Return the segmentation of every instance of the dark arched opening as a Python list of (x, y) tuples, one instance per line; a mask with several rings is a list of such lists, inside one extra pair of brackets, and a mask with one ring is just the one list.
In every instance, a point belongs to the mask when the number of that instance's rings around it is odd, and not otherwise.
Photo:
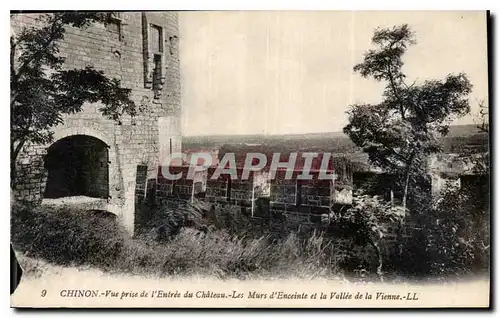
[(48, 177), (44, 197), (47, 198), (57, 198), (71, 196), (85, 196), (101, 198), (109, 198), (108, 146), (99, 139), (90, 136), (82, 135), (74, 135), (59, 140), (48, 148), (45, 160), (45, 167), (48, 171)]

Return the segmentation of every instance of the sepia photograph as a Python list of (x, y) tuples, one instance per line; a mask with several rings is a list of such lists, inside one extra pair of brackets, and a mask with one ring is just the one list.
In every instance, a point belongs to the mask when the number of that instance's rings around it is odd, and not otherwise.
[(490, 307), (491, 244), (490, 207), (490, 117), (488, 41), (490, 13), (486, 11), (10, 11), (10, 176), (11, 308), (105, 307), (176, 308), (427, 308)]

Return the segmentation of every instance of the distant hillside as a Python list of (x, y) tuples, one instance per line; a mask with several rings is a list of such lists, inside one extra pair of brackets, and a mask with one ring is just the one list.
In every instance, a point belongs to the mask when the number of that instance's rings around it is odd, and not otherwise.
[(338, 140), (342, 143), (346, 143), (350, 146), (354, 146), (348, 137), (341, 132), (330, 132), (326, 133), (291, 134), (281, 135), (221, 135), (199, 136), (183, 136), (182, 146), (187, 149), (194, 148), (218, 148), (225, 144), (267, 144), (284, 143), (305, 144), (310, 142), (310, 141), (323, 143), (328, 140)]
[[(225, 145), (239, 145), (244, 144), (261, 145), (265, 145), (266, 147), (292, 151), (308, 150), (309, 151), (325, 151), (341, 153), (351, 153), (359, 150), (343, 132), (327, 132), (323, 133), (292, 134), (282, 135), (223, 135), (201, 136), (184, 136), (182, 144), (184, 150), (206, 148), (218, 149)], [(487, 150), (488, 144), (488, 135), (479, 131), (475, 125), (461, 125), (457, 126), (451, 126), (449, 134), (443, 141), (444, 152), (457, 152), (465, 148), (472, 148), (476, 149)]]
[(450, 126), (450, 130), (448, 136), (449, 137), (461, 137), (474, 135), (480, 133), (480, 131), (477, 127), (476, 125), (453, 125), (455, 126)]

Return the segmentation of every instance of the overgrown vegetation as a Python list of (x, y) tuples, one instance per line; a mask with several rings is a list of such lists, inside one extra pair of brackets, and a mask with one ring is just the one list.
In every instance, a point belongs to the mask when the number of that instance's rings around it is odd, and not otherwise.
[(443, 197), (437, 203), (434, 209), (430, 209), (428, 214), (421, 216), (422, 220), (423, 230), (426, 236), (426, 250), (429, 260), (430, 266), (429, 270), (431, 275), (438, 276), (459, 276), (488, 272), (490, 260), (490, 226), (489, 203), (489, 190), (487, 185), (481, 182), (463, 185), (459, 188), (450, 185), (444, 192)]
[(129, 237), (118, 221), (113, 218), (65, 208), (57, 209), (42, 207), (34, 207), (15, 205), (12, 214), (12, 240), (14, 248), (29, 257), (44, 260), (50, 263), (65, 266), (75, 266), (88, 265), (107, 271), (115, 271), (128, 273), (160, 276), (167, 275), (177, 275), (204, 274), (220, 278), (236, 277), (245, 278), (256, 276), (289, 277), (332, 277), (342, 275), (341, 265), (347, 256), (344, 247), (331, 241), (326, 240), (324, 236), (317, 232), (312, 233), (307, 239), (302, 239), (295, 233), (291, 233), (282, 240), (277, 241), (262, 233), (259, 237), (248, 237), (232, 235), (228, 229), (216, 229), (205, 232), (187, 227), (181, 228), (178, 233), (167, 241), (157, 239), (150, 235), (141, 235), (134, 238)]
[[(366, 78), (385, 83), (382, 95), (382, 101), (378, 104), (352, 104), (348, 110), (349, 122), (343, 130), (356, 145), (369, 155), (369, 162), (395, 177), (391, 195), (391, 203), (384, 204), (372, 196), (357, 197), (350, 211), (354, 212), (369, 243), (380, 253), (380, 247), (372, 237), (383, 224), (383, 216), (394, 216), (393, 209), (394, 198), (399, 196), (404, 213), (397, 214), (400, 221), (405, 213), (410, 216), (404, 221), (416, 224), (416, 229), (404, 240), (401, 229), (397, 231), (397, 253), (389, 253), (391, 258), (389, 262), (393, 269), (409, 276), (435, 275), (440, 276), (454, 275), (458, 276), (479, 269), (487, 268), (488, 248), (477, 245), (488, 238), (489, 229), (483, 228), (489, 221), (482, 203), (488, 199), (481, 199), (473, 188), (462, 188), (457, 191), (445, 190), (444, 197), (436, 204), (431, 196), (428, 157), (443, 151), (439, 140), (448, 134), (450, 122), (470, 112), (469, 95), (473, 87), (464, 73), (448, 74), (445, 79), (409, 83), (403, 69), (403, 56), (411, 45), (416, 43), (415, 34), (407, 24), (388, 28), (375, 30), (372, 40), (374, 47), (365, 53), (362, 62), (354, 66), (354, 71)], [(478, 159), (487, 167), (489, 159), (487, 155)], [(379, 257), (378, 273), (380, 277), (383, 257)], [(481, 125), (480, 130), (487, 131), (488, 125)], [(478, 173), (487, 176), (488, 172), (484, 169)]]
[[(199, 212), (188, 207), (172, 210), (165, 208), (134, 238), (130, 237), (113, 215), (95, 213), (66, 208), (33, 207), (17, 204), (13, 205), (11, 235), (14, 248), (28, 257), (63, 266), (79, 266), (86, 265), (107, 271), (156, 276), (173, 275), (205, 275), (221, 278), (281, 277), (285, 278), (342, 277), (350, 279), (364, 279), (377, 280), (385, 276), (386, 281), (406, 279), (428, 279), (460, 277), (466, 274), (486, 273), (489, 268), (489, 243), (488, 208), (478, 209), (477, 204), (459, 190), (450, 190), (435, 208), (422, 215), (420, 226), (413, 234), (402, 242), (403, 250), (401, 255), (391, 250), (391, 242), (384, 239), (387, 228), (381, 225), (400, 218), (402, 211), (396, 209), (392, 215), (385, 213), (384, 203), (377, 199), (367, 200), (362, 198), (343, 217), (348, 219), (332, 225), (329, 229), (318, 227), (306, 230), (283, 228), (273, 232), (270, 225), (252, 223), (249, 217), (228, 208), (217, 210), (213, 216), (202, 215), (201, 221), (192, 222)], [(177, 215), (178, 224), (172, 221), (173, 214)], [(158, 232), (162, 226), (166, 232)]]

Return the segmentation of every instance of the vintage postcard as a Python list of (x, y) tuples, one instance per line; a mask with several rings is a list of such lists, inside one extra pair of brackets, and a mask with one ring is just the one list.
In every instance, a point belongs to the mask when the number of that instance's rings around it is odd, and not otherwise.
[(355, 308), (490, 307), (490, 180), (488, 70), (488, 11), (201, 11), (27, 12), (11, 12), (10, 56), (11, 242), (13, 284), (11, 307), (82, 307)]

